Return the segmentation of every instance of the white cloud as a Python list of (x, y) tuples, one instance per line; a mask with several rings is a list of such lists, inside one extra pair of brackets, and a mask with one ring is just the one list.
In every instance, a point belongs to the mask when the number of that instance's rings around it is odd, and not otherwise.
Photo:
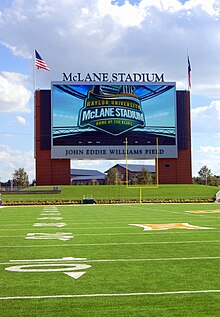
[(192, 118), (192, 129), (193, 133), (198, 133), (198, 132), (210, 134), (210, 138), (213, 133), (216, 137), (220, 132), (220, 100), (214, 100), (207, 106), (200, 106), (195, 108), (191, 110)]
[(141, 5), (133, 5), (128, 2), (130, 1), (125, 1), (125, 4), (122, 6), (113, 5), (110, 0), (98, 0), (98, 11), (100, 16), (103, 17), (108, 16), (112, 18), (115, 22), (116, 24), (120, 24), (123, 27), (129, 27), (140, 26), (141, 23), (144, 19), (146, 15), (146, 11), (141, 8)]
[(10, 50), (15, 56), (19, 56), (29, 59), (33, 58), (32, 57), (32, 56), (28, 51), (27, 53), (27, 49), (24, 47), (22, 47), (11, 45), (10, 44), (6, 42), (1, 42), (0, 40), (0, 44), (4, 46)]
[(220, 150), (219, 143), (218, 139), (220, 135), (220, 100), (213, 100), (209, 105), (205, 105), (197, 107), (192, 110), (192, 122), (193, 156), (193, 175), (196, 176), (198, 172), (203, 165), (207, 165), (211, 169), (213, 174), (220, 175), (220, 167), (219, 163), (220, 159)]
[[(212, 174), (216, 175), (220, 175), (220, 169), (219, 165), (220, 157), (220, 152), (218, 148), (216, 146), (216, 148), (208, 146), (202, 146), (201, 145), (200, 150), (202, 154), (200, 157), (195, 163), (197, 167), (197, 171), (199, 171), (201, 167), (205, 165), (208, 166), (209, 169), (211, 169)], [(205, 156), (204, 154), (205, 152)]]
[(19, 168), (24, 168), (24, 169), (27, 173), (29, 177), (29, 181), (32, 181), (34, 178), (34, 156), (33, 151), (21, 151), (6, 145), (0, 144), (0, 172), (1, 182), (5, 182), (12, 178), (12, 173)]
[(206, 153), (210, 153), (214, 154), (212, 153), (216, 154), (214, 153), (218, 154), (219, 153), (220, 155), (220, 146), (200, 146), (201, 152)]
[(191, 110), (192, 115), (196, 116), (200, 116), (202, 113), (202, 115), (207, 112), (207, 110), (211, 107), (207, 106), (199, 106), (199, 107), (192, 109), (192, 112)]
[(31, 97), (31, 93), (25, 86), (25, 81), (27, 80), (27, 76), (26, 76), (22, 74), (10, 72), (2, 72), (0, 75), (0, 112), (30, 112), (29, 103)]
[(38, 80), (40, 86), (49, 86), (50, 80), (62, 80), (62, 72), (113, 71), (125, 71), (129, 72), (138, 71), (165, 73), (165, 80), (181, 83), (180, 88), (186, 89), (187, 85), (187, 75), (186, 48), (189, 48), (192, 70), (192, 92), (220, 97), (219, 81), (220, 65), (220, 42), (219, 17), (220, 4), (218, 0), (188, 0), (183, 4), (177, 0), (142, 0), (133, 5), (126, 1), (122, 6), (110, 0), (60, 0), (59, 3), (51, 0), (16, 0), (11, 7), (3, 11), (0, 20), (0, 40), (16, 54), (28, 57), (32, 56), (33, 46), (36, 47), (50, 66), (51, 70), (48, 74), (40, 75)]
[(205, 12), (211, 16), (219, 16), (220, 12), (219, 7), (219, 1), (217, 0), (211, 0), (207, 1), (201, 0), (191, 0), (185, 2), (184, 6), (186, 9), (187, 10), (191, 10), (196, 8), (198, 7), (202, 8), (200, 9)]
[(9, 153), (5, 150), (3, 150), (5, 149), (1, 150), (0, 154), (0, 158), (1, 162), (4, 160), (8, 160), (10, 156), (9, 157)]
[(22, 11), (20, 7), (22, 4), (22, 0), (16, 0), (12, 2), (12, 10), (10, 9), (6, 9), (4, 10), (2, 16), (1, 14), (1, 18), (0, 22), (5, 21), (6, 21), (15, 25), (20, 23), (24, 23), (27, 22), (28, 18), (27, 17), (24, 13), (26, 11)]
[(194, 160), (193, 165), (193, 176), (198, 176), (198, 172), (199, 172), (202, 166), (207, 166), (210, 170), (211, 168), (211, 173), (214, 175), (218, 175), (219, 177), (220, 173), (218, 163), (219, 159), (220, 161), (220, 156), (216, 156), (216, 157), (213, 156), (211, 157), (211, 156), (206, 158), (202, 158)]
[(22, 125), (26, 125), (27, 122), (25, 118), (21, 116), (17, 116), (16, 119), (18, 123)]

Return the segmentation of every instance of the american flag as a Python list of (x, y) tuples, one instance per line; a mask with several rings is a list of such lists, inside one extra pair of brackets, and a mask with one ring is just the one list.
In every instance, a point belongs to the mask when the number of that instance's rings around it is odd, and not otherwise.
[(189, 57), (188, 55), (188, 87), (191, 88), (191, 67)]
[(39, 69), (49, 70), (48, 71), (50, 70), (46, 63), (35, 49), (35, 66)]

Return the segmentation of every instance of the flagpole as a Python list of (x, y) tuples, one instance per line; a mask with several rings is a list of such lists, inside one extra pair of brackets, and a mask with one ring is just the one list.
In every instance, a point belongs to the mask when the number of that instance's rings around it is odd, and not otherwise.
[(36, 74), (35, 59), (35, 47), (33, 50), (33, 89), (35, 95), (36, 85)]
[(35, 45), (33, 48), (33, 92), (34, 108), (34, 157), (36, 160), (36, 98), (35, 94), (36, 86), (36, 77), (35, 60)]
[[(37, 88), (38, 90), (37, 83), (37, 71), (39, 69), (43, 69), (48, 71), (50, 70), (48, 66), (44, 60), (42, 58), (36, 49), (34, 49), (34, 54), (33, 71), (33, 86), (34, 92)], [(37, 67), (37, 70), (36, 69)]]
[(188, 88), (188, 92), (190, 90), (189, 87), (189, 75), (188, 62), (189, 57), (188, 46), (187, 48), (187, 80)]
[(191, 87), (191, 67), (189, 57), (189, 51), (187, 47), (187, 66), (188, 80), (188, 91), (190, 91)]

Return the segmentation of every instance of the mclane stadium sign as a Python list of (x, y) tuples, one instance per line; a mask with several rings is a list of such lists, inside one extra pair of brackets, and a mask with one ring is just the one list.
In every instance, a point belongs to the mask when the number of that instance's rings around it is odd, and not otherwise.
[(117, 72), (111, 73), (105, 72), (93, 73), (88, 73), (84, 74), (80, 73), (68, 73), (70, 74), (63, 73), (63, 81), (78, 82), (137, 82), (164, 82), (164, 74), (150, 73), (126, 73), (122, 72), (116, 73)]
[(113, 85), (109, 86), (105, 85), (94, 85), (87, 93), (83, 106), (79, 112), (78, 127), (91, 127), (97, 130), (98, 129), (113, 135), (118, 135), (123, 133), (128, 130), (133, 129), (136, 127), (145, 127), (145, 119), (141, 107), (141, 103), (138, 97), (135, 93), (135, 87), (132, 85)]

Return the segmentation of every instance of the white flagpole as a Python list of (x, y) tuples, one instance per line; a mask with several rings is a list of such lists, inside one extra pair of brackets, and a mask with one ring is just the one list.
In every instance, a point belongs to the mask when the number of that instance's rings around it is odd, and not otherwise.
[(35, 95), (36, 85), (36, 73), (35, 58), (35, 47), (33, 50), (33, 89)]
[(36, 71), (35, 67), (36, 69), (35, 62), (35, 46), (33, 49), (33, 93), (34, 109), (34, 157), (36, 160), (36, 97), (35, 93), (36, 89)]
[[(189, 51), (187, 47), (187, 77), (188, 87), (188, 91), (190, 91), (191, 87), (191, 67), (189, 57)], [(190, 70), (189, 68), (190, 66)]]

